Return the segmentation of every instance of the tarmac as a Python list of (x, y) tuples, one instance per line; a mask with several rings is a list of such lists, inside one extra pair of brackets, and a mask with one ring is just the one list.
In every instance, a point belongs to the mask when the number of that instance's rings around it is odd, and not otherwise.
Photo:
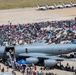
[[(73, 72), (67, 71), (56, 69), (52, 69), (50, 70), (43, 70), (41, 71), (45, 74), (43, 75), (46, 75), (46, 71), (47, 73), (51, 72), (55, 74), (56, 73), (59, 75), (73, 75), (75, 73)], [(68, 62), (70, 66), (74, 66), (76, 69), (76, 64), (75, 66), (76, 62), (70, 61), (63, 61), (61, 62), (65, 67)], [(1, 63), (0, 62), (1, 67), (4, 67), (5, 68), (5, 72), (3, 72), (8, 74), (9, 72), (11, 74), (13, 70), (14, 69), (9, 68), (8, 72), (7, 69), (7, 67), (5, 66)], [(21, 72), (15, 71), (16, 73), (16, 75), (23, 75)], [(40, 72), (41, 72), (40, 67), (41, 66), (37, 66), (37, 70)], [(4, 73), (0, 71), (0, 74), (2, 74)], [(28, 75), (26, 73), (25, 71), (25, 75)], [(76, 60), (76, 58), (74, 59), (72, 60)]]
[[(35, 9), (37, 8), (28, 8), (24, 9), (16, 9), (10, 10), (12, 9), (8, 10), (0, 10), (0, 25), (5, 24), (9, 24), (9, 22), (12, 22), (12, 24), (16, 24), (21, 23), (21, 24), (26, 23), (32, 23), (37, 22), (48, 21), (57, 20), (61, 20), (74, 19), (76, 16), (76, 8), (71, 8), (59, 9), (53, 10), (39, 11)], [(52, 70), (54, 69), (50, 70), (43, 70), (44, 73), (49, 72), (58, 73), (56, 74), (63, 75), (72, 75), (75, 73), (73, 72), (65, 71), (56, 69)], [(61, 63), (65, 66), (68, 62), (71, 67), (74, 66), (76, 69), (76, 62), (74, 61), (62, 61)], [(6, 65), (5, 67), (1, 62), (0, 64), (2, 67), (3, 65), (5, 69), (5, 73), (9, 73), (13, 72), (12, 71), (11, 67), (8, 72), (7, 71)], [(16, 75), (23, 75), (23, 74), (17, 71), (16, 70)], [(40, 66), (37, 66), (37, 70), (40, 71), (41, 71), (40, 68)], [(75, 60), (76, 60), (76, 58), (72, 59)], [(3, 73), (1, 72), (0, 72), (1, 74)]]
[(0, 10), (0, 25), (5, 24), (9, 24), (10, 21), (12, 24), (17, 24), (21, 23), (19, 24), (28, 23), (32, 23), (37, 22), (48, 21), (57, 20), (61, 20), (74, 19), (76, 16), (76, 7), (74, 7), (70, 8), (59, 9), (51, 10), (43, 10), (45, 11), (40, 10), (40, 11), (36, 9), (38, 8), (31, 8), (17, 9), (2, 10)]

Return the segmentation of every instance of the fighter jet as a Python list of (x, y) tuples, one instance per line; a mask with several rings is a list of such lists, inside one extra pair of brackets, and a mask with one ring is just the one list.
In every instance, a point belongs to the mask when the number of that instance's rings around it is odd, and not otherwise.
[(66, 4), (62, 3), (62, 6), (65, 8), (70, 8), (73, 7), (69, 4)]
[[(57, 61), (62, 61), (67, 59), (56, 56), (58, 55), (65, 54), (73, 52), (76, 52), (76, 45), (74, 44), (51, 44), (39, 43), (35, 44), (37, 43), (34, 44), (30, 43), (32, 44), (22, 45), (11, 47), (1, 46), (0, 49), (0, 57), (6, 59), (4, 58), (8, 58), (8, 56), (11, 61), (14, 60), (16, 61), (16, 58), (22, 58), (20, 57), (25, 58), (26, 58), (26, 60), (27, 62), (36, 64), (36, 63), (40, 62), (40, 60), (41, 59), (44, 61), (41, 61), (46, 67), (47, 66), (51, 67), (56, 65), (57, 63)], [(13, 52), (13, 55), (14, 57), (11, 56), (11, 52)]]
[(69, 4), (73, 7), (76, 7), (76, 3), (69, 2), (71, 3)]
[(55, 7), (54, 6), (50, 6), (47, 4), (46, 3), (46, 8), (49, 9), (55, 9)]
[(58, 9), (62, 9), (65, 8), (61, 5), (56, 5), (56, 3), (54, 3), (54, 7)]
[(46, 6), (42, 7), (37, 4), (37, 10), (46, 10), (46, 7), (44, 7)]

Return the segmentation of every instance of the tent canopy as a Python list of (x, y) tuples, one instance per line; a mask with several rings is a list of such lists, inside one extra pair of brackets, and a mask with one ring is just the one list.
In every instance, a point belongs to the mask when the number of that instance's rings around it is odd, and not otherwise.
[(17, 62), (20, 64), (27, 64), (29, 63), (25, 60), (22, 59)]

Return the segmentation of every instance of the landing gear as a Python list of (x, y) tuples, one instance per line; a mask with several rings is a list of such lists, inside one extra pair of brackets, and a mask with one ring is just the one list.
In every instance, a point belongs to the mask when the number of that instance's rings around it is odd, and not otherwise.
[(38, 61), (37, 65), (42, 66), (44, 66), (44, 59), (39, 59), (39, 63)]

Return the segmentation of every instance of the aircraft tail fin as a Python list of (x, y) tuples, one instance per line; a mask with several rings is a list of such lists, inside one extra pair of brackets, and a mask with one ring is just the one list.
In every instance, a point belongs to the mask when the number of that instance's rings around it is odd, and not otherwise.
[(54, 5), (55, 8), (57, 6), (55, 2)]
[(38, 3), (37, 5), (38, 9), (40, 7)]
[(62, 6), (65, 6), (64, 2), (62, 2)]
[(48, 5), (47, 3), (46, 6), (47, 10), (49, 6)]
[(70, 5), (73, 6), (72, 0), (71, 2), (70, 0)]

